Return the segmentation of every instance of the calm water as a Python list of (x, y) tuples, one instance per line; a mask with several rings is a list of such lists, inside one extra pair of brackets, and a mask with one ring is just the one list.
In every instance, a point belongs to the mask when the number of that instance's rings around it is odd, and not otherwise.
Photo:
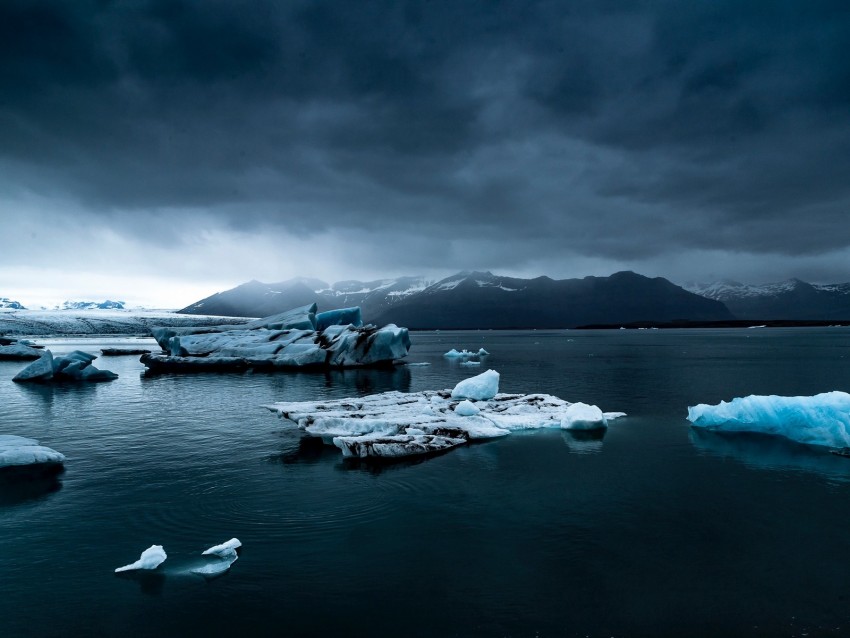
[[(136, 357), (99, 359), (98, 365), (119, 373), (117, 382), (90, 386), (32, 387), (9, 381), (22, 364), (0, 361), (0, 433), (31, 436), (67, 455), (67, 471), (56, 481), (0, 490), (0, 636), (170, 636), (191, 635), (298, 636), (581, 636), (850, 635), (850, 460), (769, 438), (696, 436), (684, 418), (687, 405), (751, 394), (807, 394), (850, 389), (850, 329), (415, 333), (409, 361), (431, 361), (428, 367), (321, 374), (252, 374), (144, 377)], [(502, 373), (502, 391), (548, 393), (630, 413), (612, 425), (602, 441), (576, 440), (559, 431), (527, 433), (466, 447), (423, 462), (374, 467), (346, 465), (337, 451), (301, 440), (260, 404), (281, 400), (338, 398), (394, 389), (408, 391), (448, 387), (480, 370), (461, 367), (440, 355), (450, 348), (483, 348), (492, 352), (486, 364)], [(209, 582), (186, 573), (203, 549), (236, 535), (245, 551), (227, 575)], [(163, 544), (169, 556), (158, 577), (120, 578), (111, 573), (152, 544)], [(45, 340), (54, 352), (143, 343), (136, 339)]]

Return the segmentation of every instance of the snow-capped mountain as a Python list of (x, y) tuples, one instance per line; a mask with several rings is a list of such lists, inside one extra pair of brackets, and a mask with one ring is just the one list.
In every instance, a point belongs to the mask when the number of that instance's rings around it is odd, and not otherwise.
[(12, 300), (8, 298), (4, 297), (0, 297), (0, 309), (24, 310), (25, 308), (20, 302)]
[(735, 316), (741, 319), (827, 320), (850, 320), (850, 283), (832, 284), (811, 284), (795, 278), (784, 281), (759, 285), (751, 285), (729, 280), (722, 280), (708, 284), (689, 283), (683, 286), (688, 290), (704, 297), (723, 302)]
[(125, 309), (125, 302), (121, 301), (116, 301), (106, 300), (102, 302), (86, 301), (65, 301), (61, 306), (57, 306), (57, 309), (62, 310), (121, 310)]
[(322, 311), (360, 305), (365, 318), (371, 318), (409, 296), (423, 291), (431, 282), (421, 277), (404, 277), (364, 282), (351, 280), (338, 282), (332, 285), (320, 280), (299, 277), (281, 282), (269, 284), (256, 281), (251, 281), (224, 292), (214, 294), (179, 311), (188, 314), (217, 314), (229, 316), (246, 316), (259, 317), (271, 315), (296, 306), (317, 302)]
[(421, 277), (405, 277), (368, 282), (346, 281), (330, 285), (314, 280), (300, 278), (274, 284), (253, 281), (194, 303), (178, 312), (193, 314), (219, 314), (235, 316), (267, 316), (296, 306), (317, 302), (321, 311), (360, 305), (365, 321), (380, 324), (395, 323), (414, 329), (535, 328), (558, 328), (589, 324), (684, 320), (703, 321), (732, 319), (731, 315), (722, 303), (690, 293), (662, 278), (651, 279), (631, 272), (616, 273), (610, 277), (588, 277), (581, 279), (554, 280), (548, 277), (525, 279), (500, 276), (489, 272), (464, 271), (436, 282), (430, 282)]

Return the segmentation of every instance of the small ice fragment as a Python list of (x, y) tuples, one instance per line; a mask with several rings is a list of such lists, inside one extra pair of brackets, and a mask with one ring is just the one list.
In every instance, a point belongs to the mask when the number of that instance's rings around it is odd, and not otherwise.
[(451, 394), (452, 398), (459, 399), (488, 400), (493, 398), (498, 393), (499, 373), (491, 369), (483, 373), (463, 380), (456, 385)]
[(224, 543), (211, 547), (202, 553), (204, 555), (216, 555), (222, 557), (229, 555), (242, 546), (241, 542), (236, 538), (232, 538)]
[(463, 361), (458, 365), (470, 367), (478, 366), (482, 365), (480, 361)]
[(490, 354), (490, 353), (483, 348), (480, 348), (478, 352), (478, 355), (481, 356), (486, 356)]
[(152, 545), (151, 547), (143, 551), (139, 559), (134, 563), (115, 569), (115, 573), (135, 570), (151, 570), (156, 568), (166, 560), (167, 556), (162, 545)]
[(606, 428), (608, 426), (606, 418), (602, 411), (596, 406), (578, 402), (570, 405), (566, 410), (561, 421), (561, 428), (569, 430), (590, 430)]
[(455, 406), (454, 411), (456, 415), (463, 416), (472, 416), (476, 415), (480, 413), (480, 409), (475, 406), (474, 404), (467, 400), (463, 400)]

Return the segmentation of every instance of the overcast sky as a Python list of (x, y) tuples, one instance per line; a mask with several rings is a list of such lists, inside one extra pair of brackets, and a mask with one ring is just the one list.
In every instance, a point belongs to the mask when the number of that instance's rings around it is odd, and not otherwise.
[(501, 274), (564, 277), (606, 275), (624, 268), (681, 282), (728, 277), (754, 283), (796, 277), (815, 282), (850, 281), (850, 3), (717, 0), (551, 2), (462, 0), (403, 2), (161, 0), (149, 2), (2, 0), (0, 15), (0, 294), (37, 306), (67, 299), (118, 297), (132, 303), (174, 308), (251, 279), (274, 282), (300, 275), (336, 280), (419, 274), (437, 277), (462, 269), (491, 270)]

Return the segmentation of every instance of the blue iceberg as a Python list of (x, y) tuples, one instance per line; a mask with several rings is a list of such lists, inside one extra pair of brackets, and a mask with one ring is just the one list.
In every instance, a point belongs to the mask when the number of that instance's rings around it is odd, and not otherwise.
[(753, 395), (714, 405), (701, 404), (688, 408), (688, 420), (695, 426), (715, 431), (732, 432), (753, 432), (781, 436), (803, 444), (836, 447), (850, 447), (850, 394), (838, 390), (813, 396), (784, 397), (772, 395), (768, 396)]

